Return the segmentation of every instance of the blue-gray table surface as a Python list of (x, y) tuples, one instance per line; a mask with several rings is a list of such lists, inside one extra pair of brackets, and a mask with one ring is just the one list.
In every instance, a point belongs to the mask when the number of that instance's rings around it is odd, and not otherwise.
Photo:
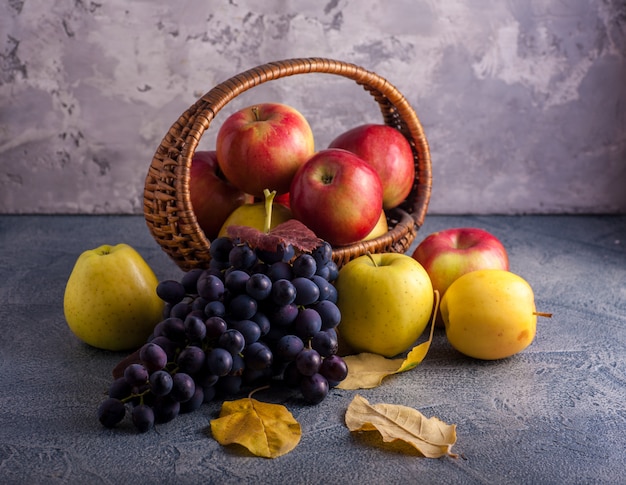
[[(160, 279), (178, 278), (183, 274), (153, 240), (141, 216), (2, 216), (0, 220), (0, 484), (103, 484), (212, 483), (227, 484), (410, 483), (553, 484), (626, 483), (626, 216), (428, 216), (412, 248), (429, 233), (450, 227), (482, 227), (499, 237), (508, 249), (512, 271), (524, 277), (534, 288), (538, 310), (554, 313), (552, 319), (539, 319), (536, 341), (522, 353), (505, 360), (486, 362), (462, 357), (447, 344), (443, 330), (437, 329), (431, 350), (422, 364), (412, 371), (387, 378), (379, 388), (358, 391), (335, 390), (318, 406), (306, 406), (296, 400), (284, 403), (302, 426), (302, 440), (292, 452), (273, 460), (255, 457), (240, 448), (222, 447), (211, 437), (209, 422), (219, 414), (220, 402), (212, 403), (141, 435), (128, 426), (111, 431), (102, 427), (94, 414), (111, 380), (111, 369), (127, 354), (102, 351), (84, 345), (71, 334), (64, 320), (62, 304), (65, 283), (80, 252), (104, 244), (129, 243), (141, 253)], [(344, 412), (357, 391), (372, 403), (403, 404), (457, 426), (458, 441), (453, 449), (460, 457), (431, 459), (398, 451), (371, 435), (351, 434), (344, 424)]]

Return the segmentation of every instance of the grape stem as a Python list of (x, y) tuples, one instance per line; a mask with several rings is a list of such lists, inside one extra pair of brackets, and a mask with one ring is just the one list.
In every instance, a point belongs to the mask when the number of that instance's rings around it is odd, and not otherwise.
[(272, 209), (273, 201), (276, 195), (276, 190), (270, 191), (265, 188), (263, 192), (265, 201), (265, 209), (264, 232), (265, 234), (269, 233), (271, 226), (272, 213)]
[(256, 392), (268, 389), (272, 386), (268, 385), (267, 385), (255, 389), (253, 390), (249, 393), (248, 398), (251, 399), (253, 394), (257, 393)]

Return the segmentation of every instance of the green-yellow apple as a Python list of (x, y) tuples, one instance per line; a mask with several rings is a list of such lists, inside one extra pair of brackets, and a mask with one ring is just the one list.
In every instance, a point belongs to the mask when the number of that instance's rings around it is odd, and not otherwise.
[[(261, 231), (265, 231), (266, 213), (266, 207), (264, 202), (256, 202), (252, 204), (244, 204), (236, 208), (227, 218), (219, 232), (218, 236), (228, 236), (228, 227), (235, 225), (252, 227)], [(284, 222), (292, 218), (291, 210), (282, 204), (273, 204), (272, 208), (271, 221), (269, 230)]]
[[(450, 285), (459, 277), (469, 272), (482, 269), (496, 269), (509, 270), (509, 264), (508, 254), (502, 242), (492, 234), (482, 229), (476, 228), (451, 228), (428, 235), (415, 249), (412, 256), (425, 268), (429, 275), (434, 288), (442, 297)], [(437, 323), (440, 327), (443, 323), (439, 313)]]
[(283, 104), (273, 103), (263, 103), (244, 108), (230, 115), (221, 126), (216, 136), (216, 147), (218, 162), (223, 173), (228, 180), (243, 191), (262, 198), (264, 189), (275, 190), (279, 195), (288, 192), (291, 181), (298, 168), (314, 154), (314, 138), (310, 125), (302, 114), (294, 108)]
[(535, 336), (537, 316), (533, 291), (529, 283), (521, 277), (511, 272), (497, 269), (487, 269), (470, 272), (460, 277), (451, 284), (441, 300), (441, 312), (448, 340), (454, 348), (465, 355), (479, 359), (488, 360), (502, 359), (520, 352), (530, 345)]
[(194, 213), (201, 228), (208, 239), (214, 239), (228, 216), (240, 205), (252, 202), (252, 196), (242, 191), (227, 180), (219, 168), (215, 151), (199, 151), (194, 154), (190, 168), (189, 191)]
[(295, 174), (290, 189), (290, 206), (294, 217), (306, 225), (320, 238), (335, 246), (347, 245), (363, 239), (370, 233), (379, 220), (382, 209), (382, 184), (376, 171), (364, 161), (351, 152), (340, 149), (327, 149), (318, 152), (305, 163)]
[(138, 252), (127, 244), (118, 244), (114, 246), (103, 245), (95, 249), (84, 251), (77, 260), (67, 282), (64, 297), (64, 313), (69, 328), (79, 339), (92, 346), (103, 349), (115, 351), (134, 349), (144, 344), (157, 323), (161, 320), (164, 303), (155, 292), (159, 281), (153, 271)]
[(370, 232), (363, 240), (364, 241), (370, 240), (381, 236), (385, 234), (389, 231), (386, 214), (383, 210), (378, 221), (374, 227)]
[(354, 153), (374, 167), (380, 176), (383, 188), (383, 205), (386, 210), (397, 206), (406, 199), (413, 186), (415, 177), (415, 160), (410, 144), (403, 134), (398, 130), (387, 125), (377, 124), (365, 124), (356, 127), (340, 135), (330, 143), (329, 148), (342, 148)]
[(337, 328), (340, 337), (352, 351), (373, 353), (388, 357), (393, 357), (409, 349), (424, 331), (431, 317), (434, 301), (434, 292), (428, 275), (421, 265), (410, 256), (400, 253), (389, 253), (371, 254), (367, 253), (352, 260), (342, 267), (335, 283), (337, 291), (337, 304), (341, 313), (341, 320)]

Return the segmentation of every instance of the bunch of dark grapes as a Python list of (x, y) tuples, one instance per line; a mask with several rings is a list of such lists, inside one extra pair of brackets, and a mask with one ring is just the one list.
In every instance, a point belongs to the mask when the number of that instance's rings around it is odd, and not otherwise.
[(334, 282), (338, 273), (330, 245), (324, 242), (310, 252), (296, 253), (291, 244), (279, 244), (274, 252), (252, 247), (247, 243), (225, 236), (212, 241), (210, 249), (211, 259), (209, 268), (189, 270), (180, 280), (166, 280), (159, 283), (156, 294), (166, 302), (163, 319), (136, 355), (137, 359), (123, 369), (123, 373), (111, 384), (108, 397), (98, 408), (98, 418), (105, 427), (113, 427), (123, 419), (129, 408), (132, 421), (138, 430), (147, 431), (156, 423), (168, 422), (181, 413), (190, 412), (219, 396), (233, 396), (244, 390), (269, 385), (280, 385), (298, 389), (306, 402), (314, 404), (321, 402), (332, 388), (346, 378), (348, 370), (344, 360), (337, 355), (338, 343), (336, 328), (341, 319)]

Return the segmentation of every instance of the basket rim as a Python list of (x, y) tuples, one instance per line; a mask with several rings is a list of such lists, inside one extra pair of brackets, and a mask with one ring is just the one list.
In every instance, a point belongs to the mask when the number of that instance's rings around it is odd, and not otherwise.
[[(375, 239), (333, 249), (333, 257), (340, 265), (367, 251), (374, 252), (406, 250), (424, 221), (430, 199), (432, 180), (430, 152), (419, 118), (402, 93), (385, 78), (356, 64), (322, 57), (287, 59), (265, 63), (239, 73), (214, 86), (189, 107), (173, 124), (162, 140), (154, 155), (145, 180), (144, 195), (144, 214), (149, 230), (160, 245), (181, 268), (189, 269), (198, 265), (198, 260), (209, 260), (208, 251), (210, 241), (199, 226), (191, 204), (189, 185), (191, 161), (202, 136), (209, 128), (216, 115), (231, 101), (240, 94), (266, 82), (294, 75), (316, 73), (337, 75), (353, 80), (367, 91), (379, 105), (384, 123), (397, 129), (407, 138), (413, 151), (416, 167), (416, 176), (413, 189), (403, 204), (388, 214), (395, 222), (388, 233)], [(180, 247), (184, 242), (188, 247)]]

